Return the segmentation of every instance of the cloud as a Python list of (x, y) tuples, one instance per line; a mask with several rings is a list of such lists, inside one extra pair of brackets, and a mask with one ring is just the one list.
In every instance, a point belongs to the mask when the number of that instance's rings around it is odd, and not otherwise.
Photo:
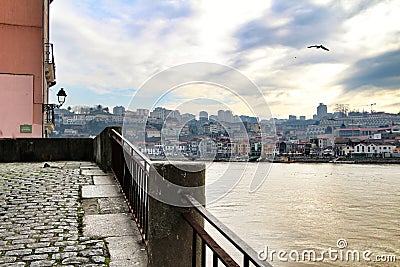
[[(145, 108), (149, 109), (154, 108), (155, 103), (171, 106), (170, 102), (177, 106), (181, 103), (190, 103), (194, 100), (200, 98), (213, 100), (220, 103), (224, 106), (232, 107), (232, 111), (242, 114), (246, 110), (248, 111), (252, 109), (254, 113), (259, 114), (265, 117), (270, 117), (263, 95), (247, 77), (241, 73), (225, 65), (209, 63), (191, 63), (189, 64), (179, 65), (161, 72), (150, 79), (137, 91), (130, 104), (129, 109), (133, 110), (137, 108)], [(263, 108), (258, 108), (263, 105)]]
[(287, 46), (295, 48), (301, 48), (314, 43), (325, 43), (328, 38), (339, 30), (343, 17), (337, 14), (334, 8), (327, 6), (322, 6), (311, 4), (307, 1), (274, 1), (272, 6), (261, 18), (251, 21), (239, 29), (235, 35), (240, 44), (238, 49), (243, 50), (256, 48), (262, 46)]
[[(55, 45), (60, 73), (70, 73), (71, 75), (62, 78), (67, 78), (69, 83), (81, 83), (84, 75), (90, 77), (94, 86), (100, 81), (101, 85), (107, 84), (111, 86), (119, 85), (123, 87), (128, 87), (134, 85), (138, 86), (150, 75), (165, 65), (164, 60), (168, 52), (168, 43), (172, 42), (171, 46), (175, 44), (176, 49), (186, 41), (181, 39), (175, 40), (167, 37), (166, 32), (175, 25), (176, 21), (184, 18), (175, 17), (175, 21), (169, 20), (168, 16), (177, 16), (178, 11), (172, 12), (172, 8), (166, 8), (166, 3), (162, 5), (165, 10), (147, 16), (139, 11), (144, 10), (145, 13), (151, 13), (152, 8), (149, 1), (140, 1), (131, 7), (123, 2), (114, 3), (115, 6), (124, 7), (125, 11), (134, 10), (127, 16), (122, 11), (115, 8), (105, 8), (111, 5), (109, 1), (102, 1), (98, 6), (91, 1), (80, 3), (77, 9), (62, 1), (55, 1), (52, 12), (57, 13), (66, 12), (69, 16), (52, 15), (52, 39)], [(181, 11), (182, 17), (185, 12)]]
[(340, 42), (344, 44), (348, 52), (347, 55), (350, 59), (354, 59), (359, 60), (363, 58), (377, 55), (385, 52), (399, 49), (400, 33), (400, 22), (398, 19), (398, 15), (400, 11), (400, 6), (398, 1), (370, 1), (371, 3), (369, 7), (363, 9), (356, 13), (353, 12), (351, 17), (344, 21), (343, 26), (344, 30), (340, 37)]
[(400, 90), (400, 49), (395, 51), (386, 52), (376, 56), (359, 60), (353, 65), (349, 67), (342, 81), (342, 83), (346, 91), (361, 90), (376, 90), (382, 88), (396, 90)]
[(370, 111), (371, 105), (373, 103), (377, 103), (373, 107), (374, 110), (379, 111), (384, 111), (389, 112), (396, 113), (400, 112), (400, 105), (396, 102), (400, 97), (400, 90), (378, 89), (369, 88), (369, 90), (362, 91), (358, 90), (349, 91), (344, 94), (339, 95), (337, 98), (337, 103), (342, 103), (350, 105), (350, 110), (363, 111)]
[[(392, 54), (388, 51), (398, 51), (400, 40), (400, 22), (397, 18), (400, 6), (397, 1), (337, 1), (333, 0), (265, 1), (253, 0), (241, 1), (213, 0), (191, 1), (173, 0), (169, 1), (125, 0), (85, 0), (77, 2), (59, 0), (51, 4), (51, 40), (54, 44), (57, 68), (57, 83), (70, 90), (69, 100), (76, 99), (77, 104), (85, 101), (80, 95), (87, 97), (86, 102), (115, 101), (115, 106), (127, 101), (126, 94), (132, 93), (150, 77), (158, 72), (183, 63), (202, 61), (223, 64), (234, 67), (255, 82), (269, 101), (274, 114), (284, 115), (302, 110), (303, 114), (313, 114), (315, 107), (319, 102), (334, 103), (340, 101), (342, 92), (370, 90), (390, 92), (396, 88), (398, 74), (397, 69), (398, 53)], [(246, 98), (251, 99), (251, 91), (242, 86), (238, 80), (237, 85), (229, 84)], [(307, 44), (326, 44), (332, 50), (328, 52), (306, 48)], [(368, 70), (364, 65), (376, 64)], [(360, 99), (367, 96), (360, 94)]]

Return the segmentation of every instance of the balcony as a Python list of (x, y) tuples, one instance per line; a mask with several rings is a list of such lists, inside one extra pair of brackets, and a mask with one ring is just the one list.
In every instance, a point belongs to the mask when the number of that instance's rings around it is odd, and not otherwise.
[(48, 137), (48, 134), (55, 130), (55, 123), (54, 125), (55, 120), (54, 111), (56, 108), (60, 108), (64, 103), (67, 96), (66, 91), (65, 93), (64, 88), (61, 88), (57, 94), (58, 102), (60, 104), (54, 104), (44, 103), (42, 106), (42, 111), (44, 114), (43, 121), (45, 128), (45, 136)]
[(44, 106), (43, 104), (44, 120), (44, 128), (45, 132), (44, 136), (47, 137), (48, 137), (49, 134), (55, 130), (54, 118), (55, 118), (54, 114), (55, 104), (45, 104)]
[(51, 43), (45, 43), (44, 50), (45, 52), (44, 59), (45, 75), (47, 83), (49, 86), (50, 87), (56, 84), (55, 78), (56, 80), (55, 71), (55, 66), (53, 48), (53, 44)]

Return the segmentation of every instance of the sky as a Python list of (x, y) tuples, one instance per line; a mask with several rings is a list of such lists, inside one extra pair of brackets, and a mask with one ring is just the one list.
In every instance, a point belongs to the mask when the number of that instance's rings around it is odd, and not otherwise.
[[(204, 108), (212, 114), (222, 107), (230, 109), (237, 115), (245, 114), (268, 118), (269, 116), (284, 118), (291, 114), (311, 118), (320, 102), (326, 104), (329, 112), (333, 112), (336, 104), (349, 104), (351, 110), (370, 111), (373, 102), (373, 110), (400, 113), (400, 13), (400, 1), (394, 0), (278, 0), (197, 0), (193, 1), (177, 0), (54, 0), (50, 7), (50, 40), (54, 45), (57, 85), (51, 89), (52, 100), (56, 101), (55, 93), (63, 86), (68, 95), (65, 106), (102, 104), (110, 107), (122, 105), (131, 109), (152, 107), (161, 102), (168, 108), (182, 108), (184, 112), (197, 113)], [(316, 44), (326, 46), (330, 51), (306, 47)], [(226, 79), (220, 78), (212, 79), (225, 72), (234, 74)], [(148, 96), (148, 100), (137, 98), (142, 95)], [(146, 84), (156, 80), (152, 87)]]

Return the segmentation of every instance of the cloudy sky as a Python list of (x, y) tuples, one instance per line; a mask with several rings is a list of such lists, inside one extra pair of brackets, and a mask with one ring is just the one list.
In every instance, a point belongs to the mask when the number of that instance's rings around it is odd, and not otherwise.
[[(328, 104), (328, 111), (333, 111), (335, 104), (349, 104), (351, 109), (370, 110), (370, 103), (377, 103), (373, 108), (378, 111), (400, 113), (400, 19), (400, 1), (380, 0), (262, 0), (230, 1), (220, 0), (160, 0), (156, 1), (144, 0), (55, 0), (51, 5), (51, 40), (55, 48), (57, 84), (52, 91), (54, 96), (59, 87), (64, 87), (68, 93), (67, 105), (91, 105), (100, 104), (112, 107), (116, 105), (128, 106), (133, 95), (154, 75), (179, 65), (196, 62), (209, 62), (230, 68), (244, 75), (258, 87), (262, 96), (242, 84), (233, 90), (236, 98), (228, 101), (229, 94), (222, 92), (225, 85), (183, 85), (175, 84), (181, 89), (165, 95), (170, 88), (164, 88), (156, 93), (164, 96), (166, 106), (175, 107), (193, 106), (195, 112), (206, 107), (203, 100), (202, 108), (192, 99), (201, 98), (216, 100), (230, 107), (236, 114), (247, 113), (241, 106), (240, 100), (251, 106), (262, 98), (274, 116), (284, 118), (290, 114), (312, 116), (320, 102)], [(315, 44), (324, 44), (330, 51), (306, 47)], [(193, 105), (186, 105), (190, 100), (178, 97), (178, 93), (191, 96)], [(197, 73), (207, 71), (199, 67)], [(267, 113), (257, 112), (261, 117)]]

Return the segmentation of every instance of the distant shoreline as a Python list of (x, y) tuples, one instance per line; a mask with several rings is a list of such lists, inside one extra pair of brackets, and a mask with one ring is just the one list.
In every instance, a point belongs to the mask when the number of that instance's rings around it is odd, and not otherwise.
[(400, 164), (400, 159), (397, 159), (389, 158), (387, 159), (378, 159), (380, 160), (374, 159), (352, 159), (336, 161), (331, 160), (317, 159), (300, 159), (302, 160), (294, 159), (296, 160), (290, 162), (286, 162), (281, 160), (274, 160), (271, 162), (276, 163), (321, 163), (342, 164)]
[[(293, 158), (290, 160), (281, 160), (277, 159), (271, 160), (265, 160), (256, 161), (255, 163), (260, 162), (279, 163), (289, 164), (298, 163), (320, 163), (343, 164), (400, 164), (400, 158), (377, 158), (373, 159), (369, 158), (345, 158), (338, 160), (333, 159), (335, 158)], [(213, 162), (225, 162), (227, 163), (230, 162), (254, 163), (254, 162), (247, 161), (225, 160), (227, 161), (220, 160), (219, 160)], [(168, 160), (167, 158), (163, 159), (158, 158), (156, 159), (149, 158), (153, 161), (163, 161)], [(185, 160), (184, 162), (203, 162), (205, 161), (199, 160)]]

